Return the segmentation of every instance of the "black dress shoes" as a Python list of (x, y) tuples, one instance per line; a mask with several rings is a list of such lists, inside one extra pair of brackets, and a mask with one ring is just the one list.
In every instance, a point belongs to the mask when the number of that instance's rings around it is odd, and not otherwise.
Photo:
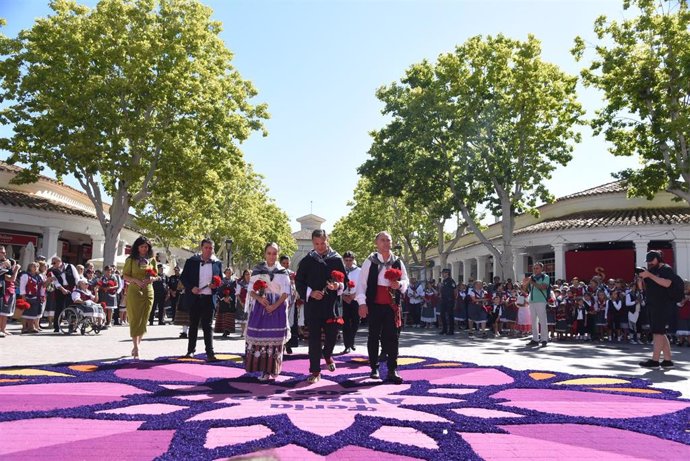
[(396, 372), (398, 371), (390, 371), (387, 376), (385, 381), (389, 383), (396, 384), (402, 384), (403, 380), (401, 376)]
[(372, 379), (380, 379), (380, 377), (378, 369), (372, 369), (369, 377)]

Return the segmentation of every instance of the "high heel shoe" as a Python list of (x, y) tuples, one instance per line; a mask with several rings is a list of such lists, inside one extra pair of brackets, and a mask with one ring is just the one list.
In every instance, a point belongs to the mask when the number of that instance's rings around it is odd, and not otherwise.
[(139, 359), (139, 354), (138, 347), (137, 349), (136, 347), (132, 349), (132, 355), (133, 359)]

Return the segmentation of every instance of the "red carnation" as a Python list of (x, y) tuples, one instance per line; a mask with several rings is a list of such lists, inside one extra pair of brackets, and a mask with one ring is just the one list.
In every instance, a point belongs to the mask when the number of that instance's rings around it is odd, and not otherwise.
[(344, 282), (345, 276), (345, 274), (339, 271), (335, 270), (334, 269), (331, 273), (331, 279), (335, 281), (336, 282), (340, 283)]
[(156, 270), (150, 267), (146, 269), (146, 276), (149, 277), (155, 277), (158, 275)]
[(355, 282), (353, 280), (349, 280), (348, 283), (348, 288), (351, 289), (355, 288)]
[(221, 277), (217, 275), (212, 277), (212, 284), (216, 286), (217, 287), (221, 285), (222, 281)]
[(230, 288), (226, 288), (223, 290), (223, 294), (225, 298), (226, 297), (230, 296), (231, 292)]
[(118, 286), (116, 281), (111, 279), (112, 280), (108, 280), (107, 284), (110, 288)]
[(16, 309), (23, 310), (29, 309), (31, 307), (30, 303), (23, 298), (18, 298), (16, 302)]
[(391, 269), (386, 270), (384, 274), (384, 278), (390, 281), (399, 281), (402, 277), (402, 271), (399, 269), (395, 269), (391, 268)]
[(264, 292), (268, 285), (267, 282), (261, 279), (257, 279), (254, 283), (253, 286), (253, 290), (261, 295), (263, 295)]

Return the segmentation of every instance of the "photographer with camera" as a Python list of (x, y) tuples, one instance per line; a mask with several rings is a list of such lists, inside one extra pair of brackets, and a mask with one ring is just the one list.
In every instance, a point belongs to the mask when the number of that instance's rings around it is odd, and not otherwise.
[(544, 266), (542, 262), (538, 262), (533, 265), (534, 273), (530, 276), (526, 276), (522, 282), (523, 290), (529, 293), (529, 301), (531, 313), (532, 327), (532, 339), (527, 346), (535, 346), (539, 345), (540, 337), (542, 347), (547, 346), (548, 331), (546, 306), (549, 298), (550, 286), (550, 278), (547, 274), (543, 273)]
[[(663, 257), (661, 251), (649, 251), (646, 256), (647, 268), (636, 268), (637, 282), (639, 289), (644, 292), (646, 303), (650, 316), (651, 330), (653, 337), (653, 353), (651, 359), (640, 362), (640, 366), (647, 368), (672, 367), (670, 343), (666, 335), (666, 330), (670, 315), (674, 314), (674, 303), (672, 293), (672, 283), (676, 275), (671, 267), (663, 263)], [(664, 360), (659, 362), (663, 351)]]

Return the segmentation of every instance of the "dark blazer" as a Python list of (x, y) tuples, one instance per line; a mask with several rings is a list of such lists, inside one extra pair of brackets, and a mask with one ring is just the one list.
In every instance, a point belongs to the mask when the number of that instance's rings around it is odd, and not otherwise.
[[(201, 257), (197, 254), (186, 260), (183, 270), (180, 276), (180, 282), (184, 285), (185, 291), (181, 300), (183, 310), (187, 310), (194, 305), (196, 301), (199, 297), (191, 292), (194, 287), (198, 287)], [(212, 264), (213, 276), (218, 276), (223, 278), (223, 272), (222, 263), (219, 259), (214, 259), (209, 263)], [(217, 289), (212, 289), (214, 296)]]
[(337, 291), (327, 290), (323, 300), (316, 300), (313, 298), (307, 298), (307, 288), (310, 287), (314, 290), (323, 290), (330, 278), (331, 271), (336, 270), (342, 272), (345, 276), (345, 286), (347, 286), (347, 273), (341, 256), (336, 252), (331, 252), (321, 262), (311, 257), (311, 253), (306, 256), (300, 261), (296, 275), (295, 280), (296, 289), (300, 297), (305, 303), (305, 317), (312, 318), (328, 319), (337, 317), (336, 303), (338, 299)]

